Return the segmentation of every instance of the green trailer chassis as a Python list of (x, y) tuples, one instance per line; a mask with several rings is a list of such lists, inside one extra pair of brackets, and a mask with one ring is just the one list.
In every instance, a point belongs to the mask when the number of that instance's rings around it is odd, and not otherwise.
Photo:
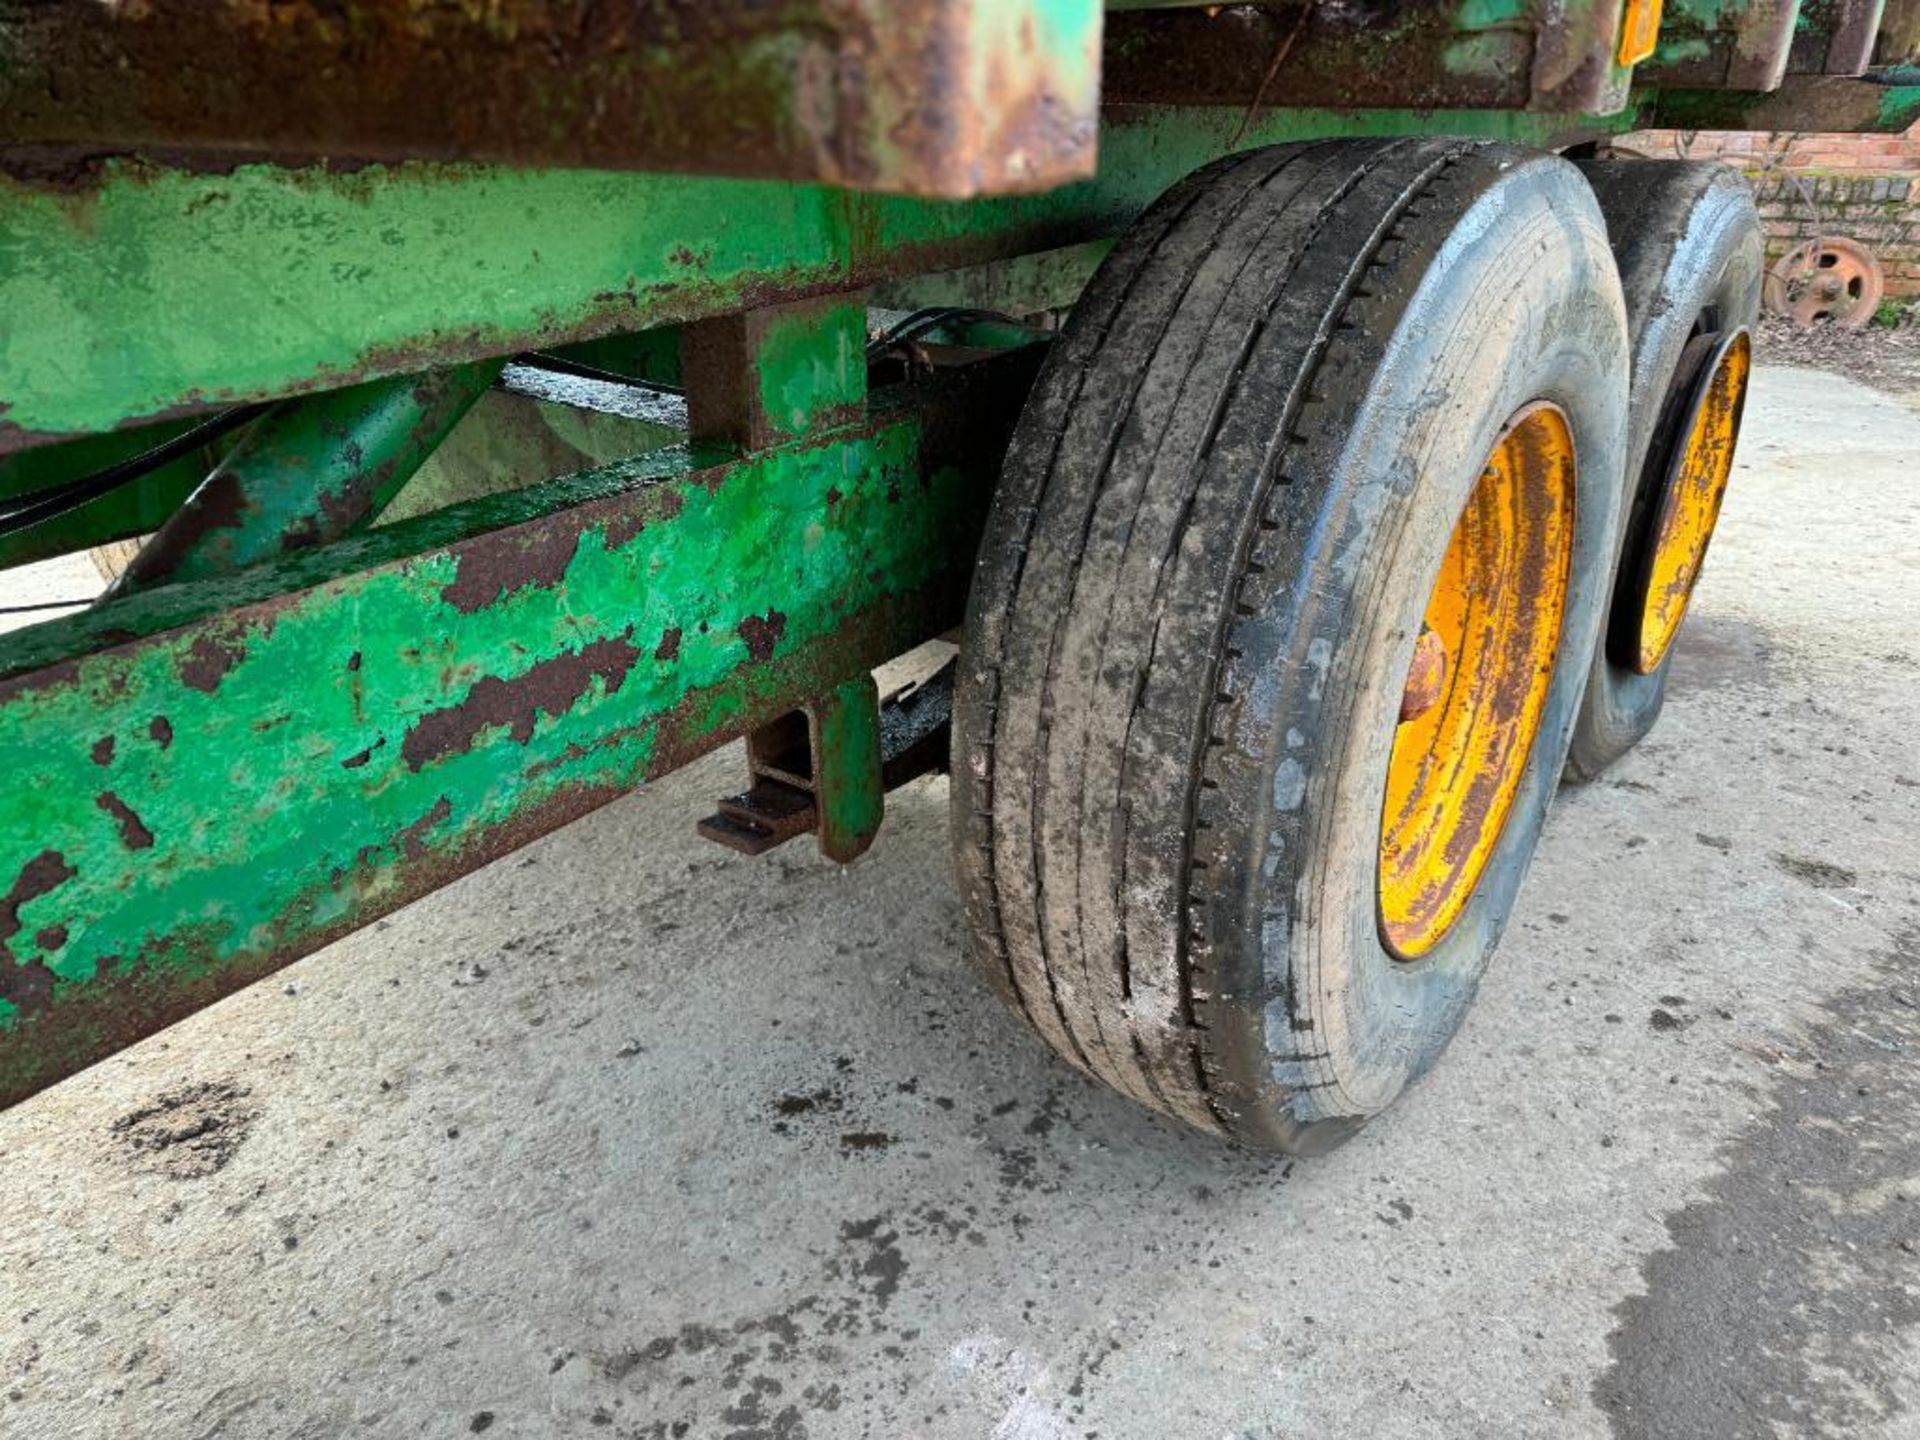
[[(902, 379), (867, 354), (869, 304), (965, 303), (1030, 314), (1067, 306), (1104, 248), (1157, 193), (1198, 166), (1239, 148), (1325, 136), (1452, 133), (1560, 147), (1683, 113), (1789, 106), (1794, 84), (1815, 85), (1860, 128), (1901, 124), (1920, 96), (1904, 74), (1835, 77), (1834, 19), (1812, 70), (1728, 98), (1727, 13), (1670, 6), (1671, 55), (1692, 88), (1638, 89), (1612, 56), (1619, 6), (1575, 4), (1552, 30), (1526, 29), (1524, 6), (1406, 7), (1392, 36), (1347, 34), (1313, 7), (1117, 7), (1106, 36), (1107, 108), (1098, 110), (1098, 4), (914, 4), (927, 44), (903, 47), (865, 5), (710, 6), (700, 27), (673, 29), (690, 7), (634, 6), (656, 29), (629, 43), (523, 56), (510, 37), (375, 30), (354, 40), (319, 27), (245, 48), (247, 7), (223, 7), (196, 33), (193, 8), (155, 2), (144, 33), (120, 17), (77, 28), (76, 7), (0, 6), (0, 277), (0, 509), (139, 452), (222, 406), (273, 402), (240, 436), (28, 529), (0, 535), (1, 565), (158, 530), (139, 560), (101, 602), (0, 639), (0, 1105), (25, 1095), (710, 749), (748, 735), (763, 779), (776, 741), (805, 736), (804, 825), (840, 860), (873, 840), (886, 786), (930, 762), (891, 748), (870, 670), (957, 625), (999, 463), (1042, 349), (1021, 327), (977, 326)], [(503, 102), (435, 127), (419, 107), (336, 104), (302, 121), (300, 55), (377, 40), (399, 46), (364, 77), (369, 95), (451, 53), (480, 75), (487, 54), (517, 55)], [(684, 428), (492, 385), (508, 356), (559, 347), (576, 362), (684, 395)], [(260, 61), (249, 83), (182, 97), (162, 83), (168, 57), (195, 35)], [(828, 39), (835, 103), (820, 111), (805, 68)], [(1261, 48), (1222, 43), (1221, 23), (1268, 37)], [(263, 74), (294, 93), (255, 113)], [(1403, 59), (1376, 72), (1352, 63), (1368, 46)], [(461, 457), (507, 457), (484, 485)], [(113, 95), (84, 83), (110, 70), (134, 78)], [(705, 96), (721, 120), (691, 122)]]

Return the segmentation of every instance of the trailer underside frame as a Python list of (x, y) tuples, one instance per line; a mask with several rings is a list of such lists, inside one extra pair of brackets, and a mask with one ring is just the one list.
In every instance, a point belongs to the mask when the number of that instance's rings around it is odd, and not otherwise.
[[(1556, 149), (1657, 121), (1813, 115), (1856, 128), (1899, 128), (1920, 112), (1920, 83), (1907, 71), (1858, 80), (1858, 15), (1842, 4), (1806, 74), (1786, 73), (1791, 37), (1771, 41), (1772, 86), (1732, 94), (1707, 88), (1742, 73), (1716, 31), (1664, 62), (1678, 84), (1633, 95), (1612, 56), (1619, 6), (1576, 4), (1547, 49), (1497, 5), (1364, 38), (1394, 64), (1356, 71), (1356, 39), (1307, 7), (1239, 7), (1222, 22), (1264, 39), (1239, 45), (1200, 10), (1132, 6), (1109, 20), (1104, 111), (1093, 1), (1031, 5), (1025, 42), (1008, 41), (991, 5), (924, 3), (930, 44), (901, 47), (862, 5), (713, 6), (710, 28), (548, 48), (441, 32), (341, 36), (299, 27), (245, 51), (261, 62), (239, 86), (204, 64), (169, 88), (165, 69), (191, 40), (208, 57), (246, 44), (242, 6), (195, 31), (190, 6), (154, 4), (163, 43), (63, 30), (62, 7), (0, 7), (0, 38), (18, 59), (0, 95), (36, 97), (0, 144), (0, 505), (50, 491), (183, 432), (209, 410), (272, 402), (273, 443), (251, 442), (260, 469), (316, 478), (279, 505), (195, 497), (209, 459), (192, 456), (0, 541), (1, 566), (158, 529), (180, 558), (86, 610), (7, 637), (0, 657), (0, 1105), (13, 1101), (702, 753), (801, 711), (814, 717), (817, 826), (830, 853), (850, 858), (879, 826), (882, 746), (869, 671), (958, 623), (984, 512), (1038, 352), (1018, 347), (868, 393), (867, 306), (958, 302), (1029, 314), (1067, 306), (1108, 243), (1174, 180), (1237, 149), (1337, 135), (1473, 135)], [(587, 405), (474, 403), (508, 356), (567, 347), (663, 394), (685, 388), (684, 434)], [(517, 486), (376, 524), (459, 419), (505, 454), (533, 442), (590, 462), (521, 475)], [(420, 106), (298, 103), (376, 41), (392, 44), (343, 94), (384, 95), (450, 53), (513, 79), (497, 102), (438, 131)], [(79, 109), (48, 101), (116, 64), (136, 81)], [(745, 97), (716, 131), (688, 112), (713, 93)], [(450, 367), (467, 367), (458, 412), (446, 413)], [(241, 123), (276, 82), (283, 101)], [(807, 76), (829, 70), (826, 110)], [(636, 7), (652, 23), (687, 7)]]

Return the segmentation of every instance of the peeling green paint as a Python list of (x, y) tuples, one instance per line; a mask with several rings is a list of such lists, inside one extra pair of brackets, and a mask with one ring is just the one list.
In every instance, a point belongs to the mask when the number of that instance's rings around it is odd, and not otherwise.
[(713, 466), (687, 447), (418, 518), (220, 581), (164, 587), (11, 637), (1, 650), (0, 791), (0, 1104), (23, 1094), (478, 863), (937, 634), (956, 621), (992, 474), (1033, 363), (1013, 356), (880, 409), (872, 422)]
[(1877, 129), (1889, 133), (1903, 133), (1920, 120), (1920, 82), (1884, 86), (1880, 102)]

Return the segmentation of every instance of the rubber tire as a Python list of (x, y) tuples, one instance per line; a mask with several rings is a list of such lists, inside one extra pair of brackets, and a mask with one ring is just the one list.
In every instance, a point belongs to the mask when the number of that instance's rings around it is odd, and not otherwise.
[[(1649, 454), (1681, 357), (1703, 314), (1713, 310), (1719, 327), (1755, 324), (1765, 271), (1763, 234), (1750, 190), (1740, 174), (1722, 165), (1699, 162), (1625, 159), (1579, 161), (1607, 221), (1627, 303), (1632, 360), (1628, 476), (1637, 477), (1622, 528), (1622, 557), (1636, 553), (1647, 541), (1667, 466), (1667, 453)], [(1576, 782), (1594, 779), (1649, 732), (1662, 709), (1674, 650), (1647, 676), (1609, 660), (1604, 626), (1593, 657), (1587, 693), (1571, 747), (1567, 775)], [(1637, 604), (1637, 598), (1616, 597), (1618, 603)]]
[[(1329, 140), (1223, 160), (1178, 185), (1145, 214), (1104, 262), (1044, 366), (1010, 447), (972, 588), (955, 703), (954, 846), (977, 957), (1007, 999), (1067, 1060), (1144, 1104), (1249, 1145), (1311, 1154), (1341, 1142), (1435, 1061), (1460, 1021), (1515, 897), (1559, 776), (1610, 578), (1627, 426), (1624, 307), (1599, 212), (1579, 171), (1555, 157), (1495, 143), (1427, 140)], [(1427, 957), (1393, 961), (1377, 933), (1377, 853), (1387, 756), (1420, 619), (1452, 528), (1504, 422), (1535, 398), (1557, 401), (1570, 419), (1580, 468), (1563, 655), (1550, 682), (1543, 721), (1500, 842), (1462, 918)]]

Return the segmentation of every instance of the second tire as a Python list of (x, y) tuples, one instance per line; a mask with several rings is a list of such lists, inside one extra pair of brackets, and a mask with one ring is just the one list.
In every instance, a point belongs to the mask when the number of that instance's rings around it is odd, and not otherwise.
[(1731, 468), (1751, 358), (1745, 335), (1757, 317), (1764, 268), (1762, 231), (1749, 188), (1738, 172), (1712, 163), (1626, 159), (1580, 162), (1607, 220), (1627, 302), (1632, 353), (1630, 429), (1621, 549), (1609, 620), (1594, 651), (1588, 690), (1570, 751), (1568, 773), (1575, 780), (1592, 779), (1649, 733), (1663, 706), (1675, 636), (1697, 580)]

